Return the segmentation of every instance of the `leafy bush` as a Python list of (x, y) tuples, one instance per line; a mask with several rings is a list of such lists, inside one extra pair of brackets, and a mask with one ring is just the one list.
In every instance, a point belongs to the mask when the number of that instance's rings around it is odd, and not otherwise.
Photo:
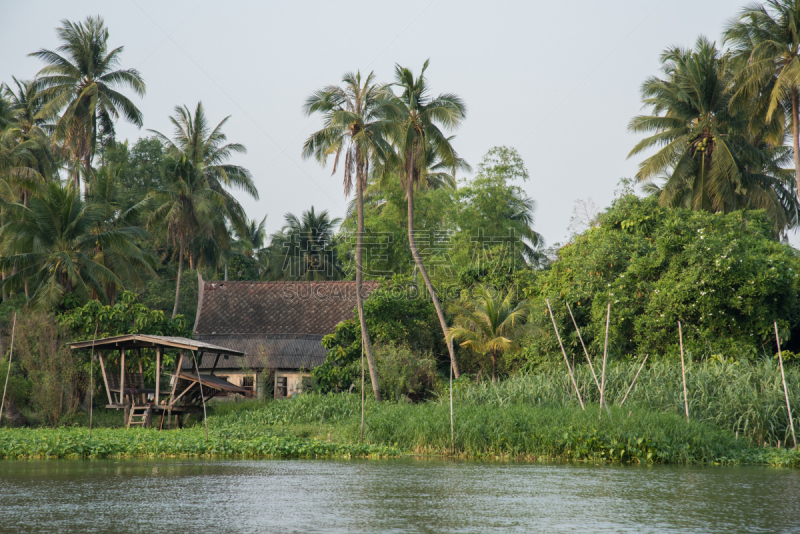
[(738, 211), (728, 214), (714, 214), (698, 211), (663, 208), (652, 198), (641, 199), (631, 194), (620, 197), (600, 218), (600, 226), (589, 230), (559, 251), (559, 259), (526, 290), (537, 306), (534, 316), (549, 335), (531, 340), (528, 355), (534, 359), (546, 354), (557, 361), (561, 356), (544, 300), (549, 297), (560, 331), (568, 346), (581, 351), (579, 342), (564, 302), (569, 302), (591, 354), (603, 354), (607, 302), (612, 304), (610, 350), (612, 355), (676, 355), (678, 350), (678, 321), (683, 322), (684, 348), (695, 359), (721, 353), (753, 358), (763, 346), (774, 347), (773, 321), (777, 321), (783, 338), (787, 339), (798, 324), (800, 305), (797, 294), (800, 261), (795, 250), (773, 239), (771, 224), (761, 212)]

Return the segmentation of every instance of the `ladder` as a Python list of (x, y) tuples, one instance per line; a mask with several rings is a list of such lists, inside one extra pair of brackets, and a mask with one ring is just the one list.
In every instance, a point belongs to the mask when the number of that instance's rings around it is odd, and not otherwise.
[(151, 407), (148, 405), (133, 405), (130, 409), (126, 428), (130, 428), (131, 425), (139, 425), (143, 427), (149, 426), (151, 415)]

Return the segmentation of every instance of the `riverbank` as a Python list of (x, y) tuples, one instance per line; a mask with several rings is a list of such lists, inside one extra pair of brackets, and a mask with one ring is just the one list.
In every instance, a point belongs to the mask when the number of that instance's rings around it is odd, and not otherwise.
[(96, 428), (90, 440), (87, 428), (65, 427), (54, 429), (0, 429), (0, 458), (212, 457), (273, 458), (378, 458), (415, 454), (463, 458), (538, 461), (555, 460), (693, 465), (762, 465), (800, 467), (800, 452), (791, 449), (755, 446), (752, 441), (703, 421), (688, 422), (677, 414), (656, 412), (641, 406), (611, 407), (611, 416), (604, 412), (600, 418), (598, 405), (587, 404), (585, 413), (579, 406), (539, 406), (528, 404), (475, 404), (456, 406), (454, 443), (451, 439), (448, 403), (436, 402), (413, 403), (366, 402), (365, 444), (360, 444), (360, 398), (356, 394), (308, 395), (285, 401), (225, 403), (214, 406), (208, 419), (209, 437), (207, 442), (202, 420), (189, 421), (189, 428), (175, 430)]

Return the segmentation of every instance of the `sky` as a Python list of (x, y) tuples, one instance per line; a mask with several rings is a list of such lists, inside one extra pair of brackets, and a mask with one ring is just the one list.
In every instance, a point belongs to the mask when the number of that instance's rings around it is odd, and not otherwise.
[(342, 217), (347, 203), (342, 191), (342, 177), (301, 156), (302, 143), (322, 124), (318, 117), (305, 117), (301, 107), (309, 94), (325, 85), (338, 84), (346, 71), (374, 71), (379, 81), (391, 81), (396, 63), (418, 73), (426, 59), (431, 59), (427, 75), (433, 93), (458, 93), (468, 106), (467, 118), (455, 133), (454, 147), (474, 168), (490, 148), (501, 145), (517, 148), (529, 170), (531, 179), (521, 185), (536, 202), (535, 227), (550, 245), (566, 240), (575, 200), (591, 198), (599, 208), (609, 205), (620, 177), (633, 177), (642, 158), (626, 156), (641, 136), (627, 132), (628, 120), (642, 112), (639, 87), (648, 76), (659, 74), (659, 54), (670, 45), (690, 47), (701, 34), (718, 41), (726, 23), (747, 0), (651, 0), (497, 1), (407, 0), (403, 2), (323, 1), (265, 2), (195, 0), (181, 1), (56, 1), (16, 2), (0, 0), (0, 81), (32, 78), (43, 64), (28, 54), (42, 48), (57, 48), (56, 28), (62, 19), (79, 21), (90, 15), (102, 15), (110, 31), (110, 47), (124, 46), (120, 67), (138, 69), (147, 83), (147, 95), (140, 99), (128, 91), (144, 115), (144, 129), (119, 121), (116, 137), (134, 142), (151, 128), (171, 136), (169, 117), (177, 104), (193, 108), (201, 100), (212, 123), (231, 115), (224, 129), (229, 141), (245, 144), (248, 151), (232, 161), (251, 170), (261, 196), (257, 201), (242, 193), (237, 196), (251, 218), (267, 217), (267, 231), (279, 230), (286, 212), (298, 214), (312, 206)]

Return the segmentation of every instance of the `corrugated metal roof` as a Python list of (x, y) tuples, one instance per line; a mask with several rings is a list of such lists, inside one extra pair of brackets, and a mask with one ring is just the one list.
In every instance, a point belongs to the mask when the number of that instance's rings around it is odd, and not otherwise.
[[(198, 339), (208, 343), (223, 344), (246, 354), (244, 360), (237, 358), (226, 359), (221, 356), (217, 364), (217, 369), (248, 369), (259, 370), (267, 368), (278, 369), (311, 369), (324, 363), (327, 353), (321, 343), (323, 336), (303, 334), (196, 334)], [(204, 370), (210, 369), (214, 364), (216, 354), (204, 353), (199, 365)], [(191, 361), (185, 361), (184, 368), (191, 368)]]
[(164, 336), (137, 334), (129, 334), (109, 337), (100, 339), (68, 343), (72, 349), (89, 348), (93, 347), (99, 349), (110, 347), (114, 349), (121, 348), (153, 348), (157, 347), (174, 348), (197, 351), (201, 350), (238, 356), (242, 356), (243, 352), (236, 349), (212, 344), (197, 340), (173, 336)]

